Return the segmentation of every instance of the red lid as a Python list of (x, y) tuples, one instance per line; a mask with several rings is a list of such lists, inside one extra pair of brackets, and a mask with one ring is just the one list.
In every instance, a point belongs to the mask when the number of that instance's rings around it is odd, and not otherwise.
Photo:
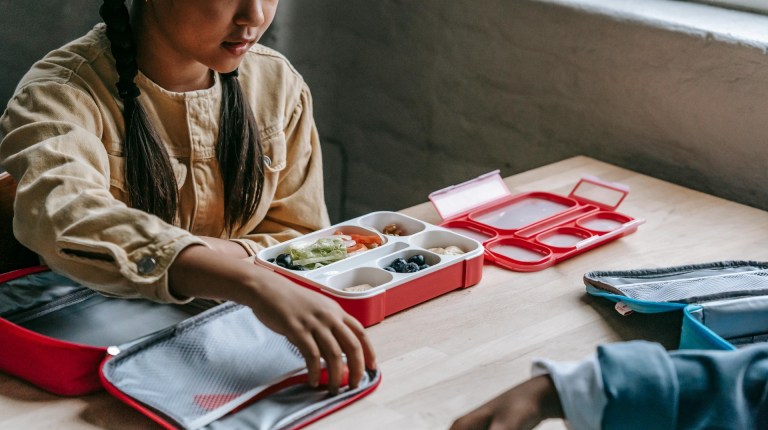
[(511, 195), (510, 191), (499, 174), (499, 170), (495, 170), (463, 183), (435, 191), (429, 194), (429, 198), (443, 220), (447, 219), (460, 215), (464, 215), (474, 209), (483, 205)]
[(620, 204), (630, 191), (628, 186), (618, 183), (612, 183), (604, 181), (596, 177), (586, 175), (576, 185), (568, 196), (578, 201), (582, 204), (593, 204), (605, 210), (615, 210)]

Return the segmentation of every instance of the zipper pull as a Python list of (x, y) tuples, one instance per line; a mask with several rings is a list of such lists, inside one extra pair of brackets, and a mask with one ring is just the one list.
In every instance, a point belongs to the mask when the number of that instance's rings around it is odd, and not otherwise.
[(107, 354), (111, 355), (112, 356), (117, 356), (121, 352), (118, 346), (109, 346), (107, 349)]
[(625, 316), (632, 314), (634, 311), (625, 303), (621, 301), (617, 302), (614, 307), (615, 309), (620, 315)]

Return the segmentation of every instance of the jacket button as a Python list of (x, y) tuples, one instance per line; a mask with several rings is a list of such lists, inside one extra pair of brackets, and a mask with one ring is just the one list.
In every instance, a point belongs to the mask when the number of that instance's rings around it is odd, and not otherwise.
[(137, 262), (137, 269), (140, 275), (147, 275), (153, 272), (157, 266), (157, 262), (154, 258), (150, 257), (144, 257)]

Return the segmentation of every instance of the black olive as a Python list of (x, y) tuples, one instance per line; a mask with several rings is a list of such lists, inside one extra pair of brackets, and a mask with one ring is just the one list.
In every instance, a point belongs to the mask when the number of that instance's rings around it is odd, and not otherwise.
[(396, 270), (390, 266), (388, 266), (383, 269), (390, 272), (396, 272)]
[(423, 255), (421, 254), (417, 254), (412, 256), (406, 261), (410, 263), (415, 263), (419, 266), (424, 265), (425, 263), (425, 259)]
[(402, 258), (396, 258), (390, 265), (396, 272), (400, 273), (404, 273), (407, 262)]
[(293, 265), (293, 261), (291, 255), (289, 254), (279, 254), (276, 258), (276, 264), (280, 266), (285, 268), (289, 268)]
[(412, 263), (407, 263), (404, 272), (406, 273), (410, 273), (417, 272), (419, 269), (419, 265), (416, 264), (416, 263), (410, 262)]
[(424, 264), (419, 266), (419, 270), (423, 270), (428, 268), (431, 266), (427, 264)]
[(266, 262), (273, 263), (275, 262), (275, 258), (270, 258), (266, 260), (268, 261)]
[(288, 267), (291, 270), (299, 271), (303, 271), (308, 270), (305, 266), (297, 265), (292, 265)]

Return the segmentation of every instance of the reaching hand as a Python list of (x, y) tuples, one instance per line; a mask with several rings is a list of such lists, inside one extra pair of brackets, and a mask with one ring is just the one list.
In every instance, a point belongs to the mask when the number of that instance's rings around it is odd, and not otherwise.
[(317, 386), (320, 378), (321, 358), (325, 360), (329, 379), (328, 390), (336, 394), (344, 376), (344, 355), (346, 355), (350, 386), (354, 388), (360, 383), (366, 367), (375, 370), (376, 362), (372, 346), (361, 324), (347, 313), (334, 301), (320, 294), (297, 285), (283, 276), (239, 258), (202, 246), (191, 246), (184, 249), (176, 258), (169, 271), (169, 282), (172, 292), (181, 297), (195, 297), (231, 300), (250, 307), (258, 318), (269, 328), (285, 336), (299, 349), (306, 361), (310, 383)]
[(563, 414), (558, 395), (553, 383), (549, 376), (544, 375), (532, 378), (503, 393), (490, 401), (456, 420), (449, 430), (531, 430), (543, 420), (549, 418), (562, 418)]
[(322, 295), (296, 285), (280, 275), (265, 270), (261, 275), (263, 284), (258, 290), (258, 299), (244, 304), (250, 306), (262, 322), (273, 330), (287, 337), (299, 350), (305, 358), (309, 374), (310, 385), (317, 386), (321, 367), (321, 356), (325, 361), (329, 376), (329, 391), (335, 395), (344, 375), (344, 363), (342, 353), (346, 355), (350, 386), (354, 388), (359, 384), (366, 367), (373, 370), (376, 366), (374, 352), (362, 325), (354, 318), (349, 315), (334, 301)]

